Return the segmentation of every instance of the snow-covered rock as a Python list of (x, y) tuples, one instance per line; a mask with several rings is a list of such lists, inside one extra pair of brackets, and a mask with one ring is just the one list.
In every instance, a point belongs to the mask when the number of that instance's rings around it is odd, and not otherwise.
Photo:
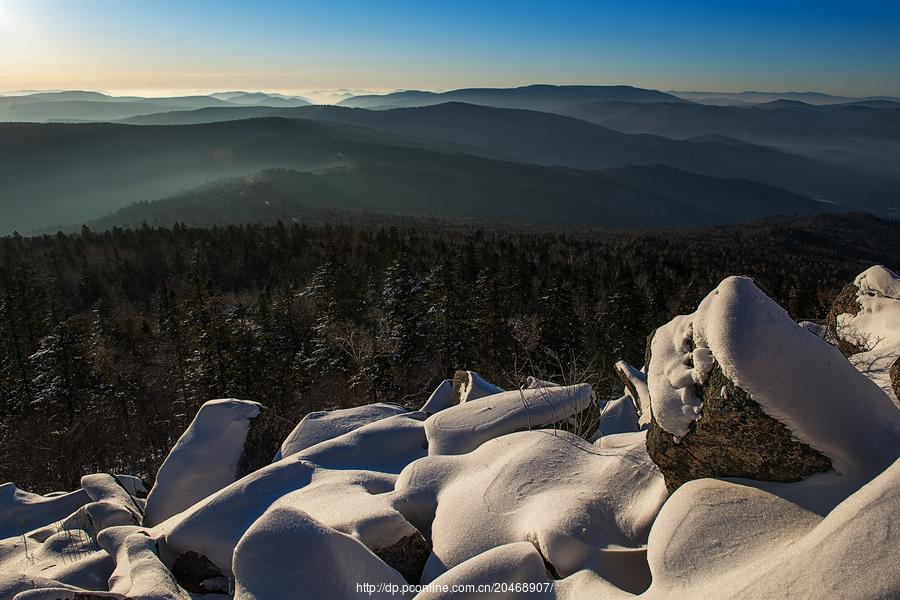
[(173, 556), (192, 551), (204, 556), (226, 573), (230, 570), (232, 553), (237, 542), (254, 521), (282, 497), (330, 526), (358, 536), (375, 548), (390, 546), (414, 531), (396, 511), (387, 507), (387, 497), (380, 494), (390, 491), (397, 474), (409, 463), (427, 454), (422, 413), (406, 413), (383, 419), (314, 446), (255, 471), (153, 528), (154, 537), (164, 540), (166, 548)]
[(664, 506), (652, 529), (648, 546), (648, 559), (654, 580), (646, 598), (821, 598), (828, 597), (885, 598), (900, 597), (900, 575), (893, 550), (900, 547), (900, 532), (894, 525), (900, 517), (900, 461), (831, 510), (824, 518), (790, 500), (792, 486), (807, 501), (820, 490), (806, 482), (773, 485), (770, 492), (750, 485), (711, 480), (693, 481), (680, 488)]
[[(350, 536), (330, 528), (299, 509), (279, 503), (273, 506), (257, 519), (241, 539), (234, 553), (235, 600), (257, 600), (301, 598), (355, 599), (360, 597), (381, 598), (408, 598), (412, 595), (398, 592), (407, 583), (400, 574), (389, 567), (361, 543)], [(371, 594), (360, 586), (366, 585), (379, 586)]]
[(635, 407), (636, 412), (639, 418), (639, 423), (642, 427), (649, 424), (651, 412), (650, 407), (651, 401), (647, 381), (647, 375), (624, 361), (619, 361), (614, 366), (615, 372), (625, 386), (625, 392), (630, 398)]
[(102, 531), (112, 527), (134, 525), (140, 521), (140, 508), (132, 497), (116, 478), (107, 474), (85, 475), (81, 481), (81, 491), (88, 500), (69, 515), (26, 532), (0, 540), (0, 571), (14, 572), (51, 579), (57, 582), (90, 590), (104, 590), (114, 567), (114, 560), (95, 542)]
[(638, 431), (641, 427), (638, 415), (631, 397), (627, 395), (607, 402), (602, 409), (600, 420), (600, 426), (589, 440), (593, 442), (604, 436)]
[(178, 585), (169, 569), (160, 560), (156, 541), (144, 533), (136, 533), (125, 537), (123, 551), (120, 555), (120, 561), (127, 563), (127, 579), (130, 585), (120, 593), (131, 599), (138, 600), (191, 600), (191, 595)]
[[(708, 476), (741, 476), (772, 480), (792, 480), (827, 467), (818, 456), (826, 458), (837, 471), (860, 484), (875, 476), (900, 455), (900, 414), (883, 392), (851, 366), (838, 350), (793, 322), (787, 313), (745, 277), (728, 278), (703, 300), (694, 314), (679, 317), (657, 330), (653, 338), (648, 377), (654, 423), (647, 438), (650, 451), (670, 480), (670, 489), (688, 478)], [(698, 457), (698, 448), (708, 450)]]
[(387, 404), (371, 404), (363, 406), (337, 410), (312, 412), (307, 414), (287, 437), (275, 457), (278, 460), (297, 453), (323, 441), (329, 440), (381, 419), (407, 412), (403, 407)]
[(457, 405), (484, 397), (502, 392), (502, 389), (484, 379), (477, 373), (473, 371), (457, 371), (452, 381), (451, 392), (451, 405)]
[(251, 420), (259, 415), (262, 405), (255, 402), (233, 399), (221, 399), (207, 402), (201, 407), (192, 423), (179, 439), (159, 470), (156, 481), (147, 499), (144, 518), (144, 523), (150, 527), (181, 511), (235, 481), (239, 462), (244, 451), (244, 447)]
[(396, 474), (412, 461), (428, 454), (428, 445), (425, 426), (427, 413), (416, 411), (401, 414), (379, 420), (333, 439), (322, 442), (294, 455), (323, 467), (337, 469), (357, 469)]
[[(542, 556), (531, 542), (517, 542), (494, 547), (465, 561), (436, 578), (428, 588), (416, 596), (416, 600), (473, 600), (487, 596), (476, 591), (466, 592), (466, 586), (498, 586), (498, 590), (489, 596), (500, 598), (545, 598), (553, 596), (542, 592), (551, 590), (552, 580), (548, 574)], [(513, 592), (505, 594), (499, 590), (501, 585), (511, 590), (516, 586), (533, 586), (534, 591), (517, 594)]]
[(579, 385), (529, 388), (499, 393), (484, 397), (473, 403), (467, 402), (447, 409), (428, 418), (425, 422), (425, 430), (429, 445), (428, 450), (430, 455), (451, 454), (460, 454), (472, 451), (481, 444), (496, 437), (522, 429), (531, 429), (557, 422), (578, 414), (591, 406), (595, 401), (591, 386), (584, 384)]
[(842, 346), (851, 349), (849, 360), (861, 372), (873, 381), (900, 407), (897, 390), (891, 378), (891, 369), (900, 359), (900, 277), (885, 267), (873, 266), (857, 276), (852, 284), (841, 294), (851, 294), (851, 309), (838, 313), (844, 305), (836, 303), (834, 321), (835, 335)]
[(12, 482), (0, 484), (0, 538), (6, 538), (23, 534), (37, 528), (59, 520), (74, 512), (91, 500), (82, 488), (70, 493), (48, 497), (18, 489)]
[(448, 379), (441, 382), (433, 392), (425, 403), (419, 410), (431, 414), (439, 412), (453, 405), (453, 390), (452, 381)]

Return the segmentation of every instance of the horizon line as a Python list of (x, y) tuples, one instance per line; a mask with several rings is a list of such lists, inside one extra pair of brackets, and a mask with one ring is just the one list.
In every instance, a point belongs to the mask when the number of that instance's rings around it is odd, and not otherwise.
[(758, 89), (731, 90), (713, 89), (667, 89), (641, 86), (624, 83), (539, 83), (535, 82), (520, 85), (480, 86), (468, 86), (449, 88), (409, 88), (369, 89), (349, 87), (325, 88), (249, 88), (245, 89), (229, 88), (188, 88), (166, 89), (160, 88), (138, 89), (82, 88), (41, 88), (0, 90), (0, 97), (23, 96), (45, 93), (60, 93), (75, 92), (96, 93), (115, 98), (128, 97), (155, 98), (201, 96), (225, 93), (260, 93), (272, 95), (301, 96), (305, 94), (350, 93), (354, 96), (373, 95), (385, 95), (404, 92), (425, 92), (438, 94), (461, 90), (480, 89), (515, 89), (540, 86), (555, 87), (626, 87), (663, 92), (675, 95), (680, 94), (705, 94), (728, 95), (759, 94), (782, 95), (816, 95), (863, 100), (870, 98), (900, 98), (891, 94), (883, 93), (879, 94), (855, 95), (839, 94), (812, 89), (806, 90), (780, 90)]

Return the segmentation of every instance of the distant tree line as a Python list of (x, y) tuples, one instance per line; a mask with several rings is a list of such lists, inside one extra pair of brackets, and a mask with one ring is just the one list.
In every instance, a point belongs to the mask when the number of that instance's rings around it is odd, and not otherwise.
[(0, 238), (0, 480), (42, 492), (75, 487), (81, 474), (97, 471), (135, 474), (149, 480), (201, 403), (217, 396), (255, 399), (269, 407), (276, 423), (264, 433), (273, 448), (306, 412), (379, 401), (417, 407), (440, 381), (459, 369), (475, 369), (501, 386), (519, 386), (527, 374), (558, 381), (589, 381), (606, 398), (620, 390), (610, 366), (620, 358), (641, 366), (647, 334), (676, 314), (689, 312), (725, 275), (750, 274), (796, 318), (823, 318), (834, 295), (858, 272), (873, 262), (897, 264), (899, 226), (872, 218), (822, 216), (695, 232), (575, 232), (423, 223), (401, 227), (285, 224), (204, 229), (150, 227), (26, 238), (16, 235)]

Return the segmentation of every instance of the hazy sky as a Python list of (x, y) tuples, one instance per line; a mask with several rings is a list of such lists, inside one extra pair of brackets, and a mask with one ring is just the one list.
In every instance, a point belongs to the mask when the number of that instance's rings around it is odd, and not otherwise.
[(37, 89), (95, 89), (121, 93), (157, 94), (238, 89), (290, 92), (321, 88), (395, 89), (400, 88), (445, 89), (468, 86), (506, 86), (530, 83), (622, 83), (668, 90), (816, 90), (849, 95), (900, 94), (900, 0), (737, 1), (719, 0), (684, 2), (638, 1), (551, 2), (470, 0), (367, 1), (325, 0), (317, 2), (266, 0), (0, 0), (0, 90)]

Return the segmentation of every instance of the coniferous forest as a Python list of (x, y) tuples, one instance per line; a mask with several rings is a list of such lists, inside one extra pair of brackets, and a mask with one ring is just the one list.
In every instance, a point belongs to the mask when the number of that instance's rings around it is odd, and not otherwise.
[(44, 492), (75, 487), (87, 472), (135, 473), (150, 481), (174, 442), (204, 401), (222, 396), (258, 400), (269, 408), (266, 428), (254, 432), (259, 449), (270, 452), (308, 411), (380, 402), (419, 406), (439, 382), (460, 368), (474, 369), (503, 387), (518, 387), (529, 374), (556, 381), (588, 381), (607, 398), (622, 387), (610, 367), (620, 358), (640, 366), (647, 334), (674, 315), (690, 311), (725, 275), (749, 274), (796, 319), (822, 319), (841, 287), (860, 270), (876, 262), (896, 267), (900, 256), (900, 224), (862, 215), (822, 215), (695, 231), (570, 231), (409, 221), (397, 224), (235, 226), (207, 229), (149, 227), (33, 237), (0, 237), (0, 479), (24, 488)]

